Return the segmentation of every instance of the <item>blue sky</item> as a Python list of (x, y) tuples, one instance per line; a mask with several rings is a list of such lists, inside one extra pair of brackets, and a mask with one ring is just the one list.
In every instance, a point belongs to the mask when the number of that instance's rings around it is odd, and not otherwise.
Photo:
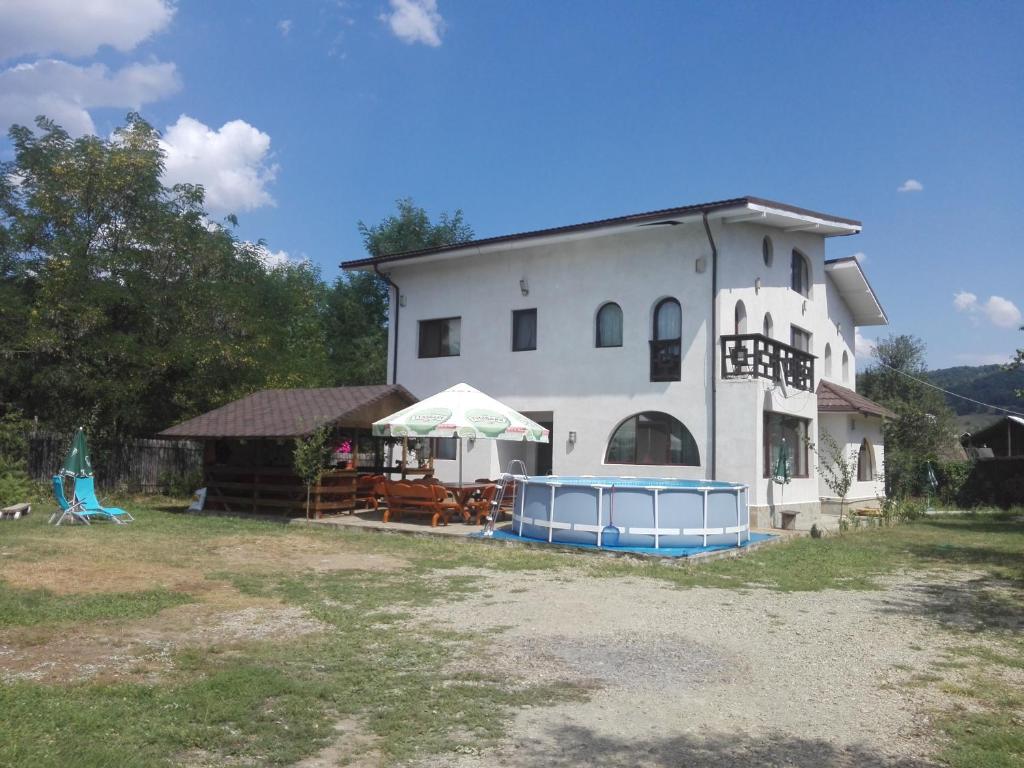
[(479, 237), (747, 194), (766, 197), (864, 221), (863, 234), (828, 241), (829, 258), (862, 253), (865, 268), (891, 319), (888, 329), (864, 328), (864, 337), (909, 332), (926, 340), (931, 367), (1001, 361), (1023, 344), (1024, 252), (1020, 244), (1024, 177), (1024, 3), (873, 3), (493, 2), (486, 0), (312, 0), (256, 3), (149, 0), (0, 0), (0, 120), (24, 122), (43, 110), (74, 131), (107, 134), (133, 108), (165, 133), (169, 180), (202, 181), (214, 213), (237, 212), (241, 237), (266, 240), (271, 253), (313, 260), (332, 278), (340, 261), (362, 254), (356, 221), (376, 222), (391, 212), (397, 197), (411, 196), (433, 214), (461, 207)]

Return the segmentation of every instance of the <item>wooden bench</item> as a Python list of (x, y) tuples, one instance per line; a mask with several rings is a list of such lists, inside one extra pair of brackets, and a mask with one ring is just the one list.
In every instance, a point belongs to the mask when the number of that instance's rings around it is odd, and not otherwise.
[(407, 481), (398, 481), (384, 480), (384, 487), (387, 508), (382, 519), (386, 523), (405, 514), (430, 514), (432, 527), (436, 527), (441, 520), (447, 526), (453, 513), (462, 515), (462, 509), (442, 485)]
[(381, 497), (385, 496), (385, 476), (380, 474), (372, 474), (358, 476), (356, 491), (356, 505), (365, 504), (367, 509), (371, 508), (377, 510), (379, 507)]
[(28, 515), (31, 511), (31, 505), (27, 503), (21, 503), (0, 509), (0, 519), (12, 519), (17, 520), (23, 516)]

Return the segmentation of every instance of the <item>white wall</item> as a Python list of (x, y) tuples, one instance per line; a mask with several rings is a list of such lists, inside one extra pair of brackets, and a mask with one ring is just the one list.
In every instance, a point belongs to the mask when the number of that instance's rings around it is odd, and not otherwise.
[[(857, 466), (857, 458), (862, 441), (866, 438), (873, 452), (875, 477), (871, 480), (858, 481), (856, 473), (847, 497), (848, 502), (868, 501), (884, 497), (884, 447), (882, 437), (882, 422), (880, 418), (844, 413), (823, 413), (820, 420), (820, 431), (826, 431), (835, 439), (854, 468)], [(822, 498), (836, 498), (821, 476), (819, 486), (819, 493)], [(818, 439), (819, 450), (823, 450), (823, 441)], [(826, 460), (822, 455), (818, 461)]]
[[(398, 380), (421, 399), (463, 380), (520, 411), (553, 413), (553, 465), (555, 474), (644, 475), (698, 479), (709, 477), (711, 382), (711, 251), (702, 225), (637, 228), (626, 233), (583, 238), (489, 254), (468, 253), (443, 260), (388, 265), (403, 298), (398, 341)], [(719, 254), (718, 336), (733, 333), (735, 300), (744, 300), (749, 332), (760, 333), (764, 312), (773, 313), (774, 337), (788, 344), (791, 322), (813, 333), (812, 353), (821, 356), (826, 341), (833, 346), (833, 380), (841, 384), (841, 352), (848, 351), (853, 372), (853, 327), (848, 311), (824, 274), (824, 246), (822, 237), (745, 224), (711, 223)], [(761, 477), (763, 410), (778, 410), (812, 420), (809, 438), (816, 440), (816, 397), (800, 391), (784, 399), (769, 381), (719, 381), (717, 478), (751, 484), (751, 504), (775, 502), (771, 485)], [(699, 467), (605, 465), (604, 454), (613, 429), (626, 417), (647, 410), (665, 412), (680, 420), (694, 436), (702, 459)], [(680, 382), (650, 382), (649, 343), (655, 304), (670, 295), (683, 306), (682, 373)], [(418, 320), (461, 316), (461, 354), (456, 357), (422, 359), (418, 357)], [(481, 441), (464, 451), (464, 478), (494, 477), (527, 448)], [(594, 348), (596, 310), (608, 300), (618, 302), (625, 316), (622, 348)], [(511, 352), (511, 312), (537, 307), (537, 350)], [(809, 300), (790, 289), (790, 252), (798, 246), (810, 261), (813, 285)], [(818, 480), (795, 480), (785, 488), (785, 501), (817, 501)], [(772, 237), (775, 255), (770, 269), (763, 264), (761, 242), (766, 233)], [(448, 480), (458, 477), (458, 461), (437, 462), (438, 475)], [(825, 372), (820, 359), (815, 367), (816, 382)], [(567, 443), (569, 430), (578, 434), (575, 446)], [(528, 281), (529, 295), (520, 292), (522, 279)], [(763, 282), (759, 292), (753, 286), (757, 277)], [(698, 260), (704, 260), (704, 272), (697, 272)]]

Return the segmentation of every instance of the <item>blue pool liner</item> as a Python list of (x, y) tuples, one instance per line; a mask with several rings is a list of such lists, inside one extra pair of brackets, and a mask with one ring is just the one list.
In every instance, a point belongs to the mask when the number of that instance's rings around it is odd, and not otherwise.
[[(599, 547), (593, 544), (565, 542), (555, 542), (550, 544), (546, 541), (520, 536), (508, 530), (495, 530), (490, 538), (502, 541), (511, 541), (595, 551), (648, 555), (670, 558), (690, 557), (704, 553), (746, 548), (750, 545), (770, 540), (777, 539), (775, 535), (759, 533), (750, 533), (750, 539), (740, 544), (722, 544), (697, 547), (642, 547), (620, 546), (611, 547), (605, 546)], [(474, 538), (484, 538), (483, 532), (477, 532), (469, 535)]]

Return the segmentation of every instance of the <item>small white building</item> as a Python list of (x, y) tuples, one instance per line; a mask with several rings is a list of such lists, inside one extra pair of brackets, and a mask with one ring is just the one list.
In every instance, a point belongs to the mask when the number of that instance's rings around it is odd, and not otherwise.
[[(480, 441), (462, 446), (465, 478), (496, 477), (514, 457), (523, 459), (532, 474), (646, 476), (737, 481), (748, 484), (754, 525), (805, 528), (828, 517), (830, 492), (817, 470), (817, 449), (824, 429), (854, 458), (858, 475), (846, 500), (863, 507), (882, 496), (882, 418), (889, 412), (855, 393), (855, 327), (886, 324), (887, 317), (856, 258), (825, 260), (825, 238), (858, 234), (859, 222), (758, 198), (742, 197), (343, 263), (345, 269), (377, 270), (392, 285), (388, 378), (424, 398), (463, 380), (552, 429), (551, 445)], [(459, 477), (458, 445), (435, 446), (437, 474), (447, 480)], [(792, 480), (784, 485), (772, 480), (781, 450), (790, 455)]]

